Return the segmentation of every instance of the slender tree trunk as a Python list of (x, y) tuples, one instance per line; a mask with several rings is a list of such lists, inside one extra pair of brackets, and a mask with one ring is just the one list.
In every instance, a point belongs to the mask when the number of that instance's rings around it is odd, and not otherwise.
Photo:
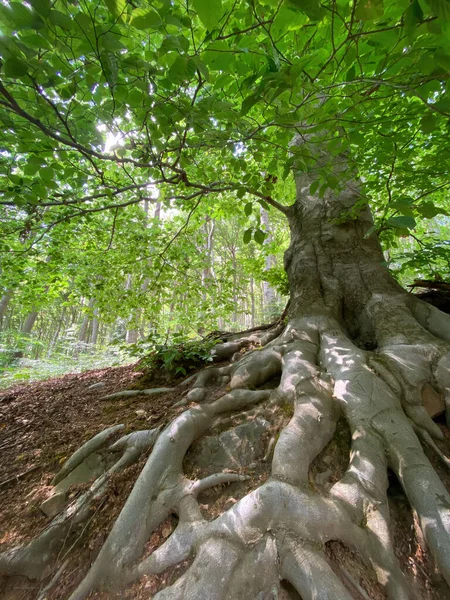
[(0, 328), (1, 328), (3, 324), (3, 320), (5, 316), (9, 303), (12, 298), (13, 294), (13, 290), (11, 289), (5, 292), (0, 301)]
[(99, 309), (95, 307), (94, 312), (94, 316), (92, 322), (92, 328), (91, 343), (96, 346), (97, 342), (99, 329), (99, 321), (98, 317), (99, 313)]
[(205, 241), (204, 250), (206, 257), (206, 263), (202, 273), (202, 278), (203, 300), (206, 301), (207, 294), (206, 293), (208, 287), (210, 286), (211, 282), (215, 280), (214, 263), (214, 241), (215, 221), (209, 217), (206, 217), (204, 229), (205, 235)]
[(236, 253), (236, 249), (234, 246), (231, 250), (232, 261), (233, 277), (233, 303), (234, 307), (232, 319), (233, 323), (237, 323), (238, 319), (238, 307), (237, 286), (238, 288), (237, 279), (237, 266)]
[(22, 333), (26, 334), (30, 334), (34, 326), (38, 316), (38, 312), (36, 311), (32, 311), (34, 312), (29, 313), (22, 326), (21, 331)]
[(250, 286), (251, 306), (251, 328), (255, 327), (255, 299), (254, 284), (253, 275), (250, 279)]
[[(90, 315), (88, 313), (84, 315), (82, 323), (80, 329), (78, 339), (81, 342), (86, 342), (89, 323), (90, 319)], [(88, 309), (92, 309), (95, 303), (95, 298), (91, 298), (88, 305)]]
[(63, 307), (60, 316), (58, 320), (57, 327), (53, 336), (47, 355), (49, 358), (52, 354), (52, 353), (58, 342), (59, 337), (64, 320), (66, 311), (66, 307), (64, 305)]
[[(273, 311), (276, 298), (275, 292), (271, 285), (266, 281), (264, 279), (263, 284), (264, 305), (269, 317), (274, 316), (269, 313)], [(270, 224), (268, 211), (261, 207), (260, 211), (261, 219), (261, 223), (265, 226), (265, 230), (268, 235), (265, 241), (266, 244), (272, 242), (272, 236)], [(270, 270), (275, 264), (275, 258), (272, 254), (265, 257), (265, 271)]]

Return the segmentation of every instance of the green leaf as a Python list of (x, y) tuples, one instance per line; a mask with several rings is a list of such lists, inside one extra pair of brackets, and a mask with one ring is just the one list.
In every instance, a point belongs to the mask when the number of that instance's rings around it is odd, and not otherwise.
[(319, 188), (320, 182), (318, 179), (311, 184), (309, 191), (310, 194), (313, 195), (317, 192), (318, 188)]
[(243, 240), (244, 244), (248, 244), (251, 241), (252, 237), (252, 228), (250, 228), (246, 230), (243, 235)]
[(41, 199), (47, 198), (48, 194), (48, 190), (47, 190), (46, 186), (38, 184), (34, 185), (33, 184), (32, 190), (34, 194), (36, 194), (37, 197)]
[(384, 9), (383, 0), (359, 0), (355, 12), (355, 18), (363, 21), (368, 20), (373, 20), (378, 19), (382, 17), (384, 13)]
[(438, 125), (438, 121), (436, 117), (432, 115), (426, 115), (428, 116), (422, 118), (420, 124), (421, 131), (426, 134), (432, 133), (437, 127)]
[(353, 81), (355, 78), (356, 72), (354, 64), (347, 72), (346, 77), (346, 81)]
[(276, 35), (274, 36), (283, 35), (289, 31), (294, 31), (300, 29), (307, 21), (307, 16), (303, 13), (299, 11), (294, 12), (293, 8), (289, 8), (286, 6), (282, 6), (275, 17), (271, 30)]
[(41, 178), (45, 181), (50, 181), (52, 180), (54, 176), (54, 172), (52, 168), (50, 167), (44, 167), (40, 169), (39, 174)]
[(137, 29), (141, 30), (145, 30), (151, 28), (156, 28), (160, 27), (161, 23), (161, 19), (159, 15), (155, 10), (143, 11), (142, 9), (138, 9), (133, 12), (133, 16), (131, 20), (130, 24)]
[(126, 103), (130, 106), (134, 108), (135, 107), (141, 106), (144, 100), (144, 95), (142, 91), (138, 89), (134, 89), (130, 91), (126, 97)]
[(51, 4), (50, 0), (29, 0), (33, 8), (44, 17), (47, 17), (51, 9)]
[(416, 226), (416, 222), (414, 218), (410, 216), (395, 216), (391, 217), (387, 220), (387, 224), (395, 228), (408, 229), (412, 229)]
[(71, 18), (67, 15), (58, 10), (52, 10), (49, 15), (49, 20), (52, 24), (62, 28), (62, 29), (69, 30), (71, 29), (73, 24)]
[(254, 233), (254, 239), (258, 244), (262, 245), (267, 235), (268, 234), (264, 233), (261, 229), (256, 229)]
[(364, 235), (365, 240), (366, 239), (370, 237), (375, 231), (376, 233), (377, 227), (376, 225), (372, 225), (366, 232)]
[(244, 212), (246, 216), (250, 216), (252, 213), (253, 206), (252, 202), (250, 202), (246, 204), (244, 208)]
[(105, 3), (108, 8), (115, 18), (122, 16), (124, 12), (127, 4), (126, 0), (104, 0)]
[(115, 86), (117, 82), (118, 72), (118, 66), (117, 59), (114, 53), (110, 52), (103, 52), (100, 57), (103, 72), (106, 79), (108, 83), (111, 87)]
[(419, 214), (423, 217), (429, 219), (433, 218), (440, 214), (447, 215), (448, 213), (443, 209), (438, 207), (431, 202), (425, 202), (420, 205), (416, 209)]
[(20, 59), (16, 57), (11, 57), (5, 61), (3, 66), (4, 68), (4, 72), (7, 77), (18, 78), (22, 77), (27, 74), (28, 70), (28, 66), (25, 62)]
[(208, 69), (204, 63), (197, 57), (193, 57), (192, 60), (193, 60), (196, 67), (206, 81), (209, 81), (209, 73)]
[(23, 179), (21, 176), (14, 174), (9, 174), (9, 179), (14, 183), (18, 185), (22, 185), (23, 183)]
[(287, 7), (293, 10), (298, 10), (302, 12), (308, 16), (311, 20), (316, 21), (320, 21), (325, 15), (325, 11), (320, 4), (319, 0), (284, 0)]
[(170, 81), (176, 83), (180, 83), (186, 79), (187, 73), (188, 59), (184, 56), (178, 55), (169, 70), (169, 77)]
[(405, 12), (403, 21), (406, 32), (410, 41), (414, 40), (417, 30), (417, 24), (421, 22), (423, 18), (423, 12), (418, 1), (419, 0), (414, 0), (410, 5)]
[(36, 33), (30, 33), (21, 37), (21, 41), (27, 46), (34, 49), (38, 50), (44, 48), (49, 50), (52, 49), (52, 46), (43, 36)]
[(364, 145), (365, 143), (365, 139), (363, 135), (359, 132), (355, 131), (349, 133), (350, 142), (355, 145), (360, 146)]
[(212, 31), (218, 24), (222, 15), (222, 0), (193, 0), (193, 5), (200, 19), (205, 26), (207, 30)]
[(257, 103), (260, 98), (253, 94), (244, 99), (241, 106), (241, 115), (246, 115), (253, 106)]
[(430, 5), (432, 10), (435, 15), (442, 19), (446, 22), (450, 22), (450, 2), (447, 0), (427, 0), (427, 4)]
[(392, 202), (388, 205), (392, 208), (394, 208), (400, 210), (401, 212), (405, 210), (411, 210), (414, 204), (414, 199), (411, 197), (406, 196), (402, 196), (398, 198), (397, 198)]
[(9, 27), (17, 31), (25, 29), (37, 29), (43, 27), (44, 23), (37, 13), (31, 10), (22, 3), (16, 2), (11, 2), (6, 6), (0, 3), (0, 20)]

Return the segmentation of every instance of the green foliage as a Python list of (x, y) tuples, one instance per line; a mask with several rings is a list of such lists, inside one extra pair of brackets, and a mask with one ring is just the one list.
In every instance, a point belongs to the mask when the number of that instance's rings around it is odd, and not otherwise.
[[(80, 373), (84, 371), (125, 364), (131, 362), (129, 357), (117, 347), (93, 347), (88, 344), (82, 344), (67, 336), (54, 348), (32, 336), (21, 334), (14, 330), (5, 330), (0, 332), (0, 389), (4, 389), (20, 383), (29, 382), (61, 376), (67, 373)], [(39, 358), (29, 358), (37, 353), (41, 354)]]
[(264, 272), (264, 279), (270, 283), (274, 289), (278, 290), (279, 293), (284, 296), (289, 296), (289, 284), (287, 275), (284, 269), (280, 267), (272, 267)]
[(198, 340), (186, 339), (182, 334), (174, 334), (170, 341), (166, 341), (162, 342), (160, 337), (156, 335), (151, 335), (135, 344), (123, 346), (123, 350), (132, 357), (136, 357), (140, 359), (140, 364), (145, 370), (154, 371), (158, 370), (170, 378), (188, 374), (189, 371), (196, 370), (203, 366), (207, 363), (212, 361), (211, 351), (218, 342), (218, 339), (204, 339)]
[[(443, 223), (450, 212), (448, 165), (450, 158), (450, 13), (448, 0), (340, 0), (336, 2), (311, 0), (236, 2), (232, 0), (194, 0), (190, 3), (113, 0), (74, 2), (35, 0), (0, 4), (0, 125), (2, 129), (0, 160), (0, 227), (1, 291), (13, 290), (16, 309), (12, 318), (17, 327), (27, 312), (77, 306), (82, 298), (93, 298), (104, 323), (122, 322), (124, 328), (142, 322), (188, 335), (200, 325), (216, 327), (219, 318), (237, 327), (236, 304), (244, 305), (251, 281), (269, 280), (281, 290), (287, 291), (281, 276), (265, 271), (265, 257), (275, 256), (279, 265), (289, 236), (274, 209), (292, 204), (295, 195), (292, 172), (314, 173), (309, 193), (320, 198), (329, 190), (338, 195), (349, 182), (361, 178), (359, 211), (369, 202), (375, 216), (374, 228), (388, 251), (401, 254), (411, 235), (421, 238), (426, 223)], [(306, 133), (332, 157), (345, 153), (348, 165), (337, 175), (325, 159), (318, 164), (313, 145), (291, 146), (293, 135)], [(205, 221), (215, 222), (215, 268), (205, 247)], [(270, 211), (273, 243), (260, 218), (260, 207)], [(161, 218), (152, 215), (157, 198), (161, 205)]]

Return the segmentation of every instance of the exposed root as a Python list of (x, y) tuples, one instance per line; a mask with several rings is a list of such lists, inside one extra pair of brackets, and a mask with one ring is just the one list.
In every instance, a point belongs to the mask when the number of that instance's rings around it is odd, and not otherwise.
[(170, 392), (175, 390), (177, 388), (168, 388), (162, 387), (160, 388), (149, 389), (135, 390), (125, 390), (111, 394), (103, 396), (100, 400), (109, 400), (113, 399), (131, 397), (145, 395), (149, 396), (153, 396)]
[[(426, 457), (410, 422), (401, 408), (400, 401), (382, 379), (373, 374), (367, 366), (364, 354), (352, 345), (344, 335), (337, 330), (324, 335), (324, 360), (329, 364), (329, 369), (335, 380), (335, 393), (344, 406), (352, 431), (373, 431), (379, 435), (387, 452), (388, 463), (397, 475), (406, 493), (411, 505), (419, 516), (426, 541), (448, 583), (450, 583), (450, 513), (448, 509), (450, 505), (450, 496)], [(372, 484), (375, 480), (375, 471), (364, 478)], [(361, 462), (367, 465), (371, 464), (370, 460)], [(384, 471), (378, 467), (376, 473)]]
[(409, 296), (412, 311), (418, 322), (434, 336), (439, 339), (450, 342), (450, 317), (447, 313), (442, 312), (434, 306), (417, 298)]
[(66, 569), (69, 563), (69, 559), (66, 559), (61, 566), (52, 577), (48, 583), (41, 589), (36, 599), (37, 600), (45, 600), (48, 594), (57, 583), (60, 578)]
[(281, 569), (282, 576), (289, 581), (299, 593), (304, 600), (311, 600), (318, 598), (325, 600), (354, 600), (352, 596), (333, 572), (324, 555), (320, 549), (299, 546), (296, 540), (287, 538), (280, 547)]
[(55, 476), (52, 483), (55, 486), (61, 481), (91, 454), (107, 443), (115, 434), (124, 428), (124, 425), (116, 425), (101, 432), (89, 440), (78, 449), (64, 464), (60, 471)]
[[(379, 332), (379, 347), (375, 355), (356, 347), (333, 318), (321, 315), (294, 319), (282, 330), (266, 332), (265, 347), (248, 352), (234, 365), (207, 368), (190, 381), (192, 387), (182, 400), (191, 405), (164, 429), (131, 433), (106, 448), (109, 454), (122, 454), (77, 502), (83, 504), (71, 509), (75, 523), (94, 497), (105, 493), (108, 474), (127, 467), (157, 441), (130, 495), (88, 574), (69, 599), (82, 600), (94, 589), (102, 589), (131, 582), (145, 575), (159, 574), (183, 561), (192, 560), (188, 568), (173, 585), (157, 593), (155, 599), (252, 599), (279, 594), (281, 580), (287, 580), (303, 599), (352, 599), (351, 588), (361, 595), (367, 594), (351, 576), (331, 567), (324, 551), (326, 543), (335, 540), (356, 551), (392, 600), (409, 600), (415, 596), (395, 557), (390, 525), (387, 469), (393, 469), (418, 517), (426, 542), (446, 580), (450, 583), (450, 497), (423, 452), (419, 437), (447, 461), (435, 440), (440, 441), (437, 428), (421, 404), (420, 390), (430, 381), (449, 391), (448, 360), (441, 343), (426, 338), (426, 351), (421, 351), (416, 337), (424, 328), (411, 326), (394, 339), (386, 330)], [(229, 428), (263, 418), (270, 422), (270, 442), (260, 455), (262, 463), (270, 461), (271, 475), (217, 517), (208, 521), (200, 509), (198, 495), (218, 486), (237, 485), (250, 478), (244, 473), (224, 470), (189, 479), (183, 470), (183, 461), (193, 442), (213, 428)], [(311, 482), (310, 466), (333, 438), (339, 417), (346, 420), (352, 434), (349, 467), (324, 498)], [(89, 454), (104, 447), (112, 434), (107, 429), (84, 445), (69, 460), (54, 480), (61, 480)], [(160, 547), (147, 556), (143, 552), (151, 535), (173, 513), (179, 518), (175, 529)], [(254, 389), (280, 374), (280, 382), (276, 389)], [(228, 385), (226, 395), (210, 394), (210, 384)], [(66, 525), (69, 521), (68, 508), (53, 521)], [(20, 571), (36, 577), (37, 567), (24, 569), (22, 560)], [(29, 557), (36, 562), (35, 548)]]
[[(151, 447), (159, 433), (159, 429), (138, 431), (123, 437), (109, 447), (106, 451), (114, 455), (121, 451), (121, 457), (113, 459), (113, 465), (92, 483), (88, 490), (72, 502), (53, 519), (43, 532), (26, 545), (10, 549), (0, 555), (0, 572), (8, 575), (17, 574), (24, 575), (32, 579), (38, 579), (44, 576), (46, 567), (59, 549), (69, 533), (77, 525), (83, 522), (89, 517), (92, 505), (103, 497), (107, 490), (108, 483), (112, 475), (124, 469), (137, 461), (141, 454)], [(115, 434), (123, 428), (123, 424), (106, 429), (92, 438), (71, 456), (54, 479), (55, 484), (61, 484), (83, 461), (107, 442)]]

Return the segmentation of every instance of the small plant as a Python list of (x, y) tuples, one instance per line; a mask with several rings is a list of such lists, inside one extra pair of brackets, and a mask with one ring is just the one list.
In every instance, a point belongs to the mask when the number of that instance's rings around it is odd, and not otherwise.
[(143, 368), (148, 369), (152, 371), (157, 369), (162, 370), (170, 377), (176, 377), (180, 375), (186, 375), (191, 371), (199, 368), (208, 362), (212, 361), (211, 351), (217, 343), (218, 339), (202, 339), (198, 340), (186, 339), (180, 334), (174, 334), (170, 342), (168, 341), (161, 343), (157, 336), (151, 335), (135, 344), (125, 346), (124, 349), (129, 355), (140, 358), (140, 363)]

